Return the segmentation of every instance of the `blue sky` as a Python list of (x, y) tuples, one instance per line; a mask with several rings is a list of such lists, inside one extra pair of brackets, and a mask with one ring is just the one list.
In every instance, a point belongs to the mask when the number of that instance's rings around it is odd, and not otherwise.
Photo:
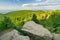
[(30, 9), (31, 10), (49, 10), (47, 9), (51, 10), (60, 9), (60, 0), (0, 0), (0, 10), (23, 10), (21, 9), (25, 10), (23, 9), (28, 10)]

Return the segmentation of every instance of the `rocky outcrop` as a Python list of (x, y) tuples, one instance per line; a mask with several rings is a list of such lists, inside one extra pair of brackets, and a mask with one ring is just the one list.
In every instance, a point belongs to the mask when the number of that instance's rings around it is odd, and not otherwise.
[(17, 30), (12, 30), (12, 31), (2, 35), (1, 37), (0, 35), (0, 40), (30, 40), (28, 36), (24, 36), (20, 35), (19, 34)]
[(34, 23), (36, 22), (31, 21), (26, 23), (25, 23), (22, 29), (22, 32), (27, 35), (32, 39), (30, 40), (52, 40), (52, 36), (48, 29), (45, 28), (41, 25)]

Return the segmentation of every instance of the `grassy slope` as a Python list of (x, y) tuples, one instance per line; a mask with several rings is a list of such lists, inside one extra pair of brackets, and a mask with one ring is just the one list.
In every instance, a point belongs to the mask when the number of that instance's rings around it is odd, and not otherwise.
[[(21, 11), (14, 11), (14, 12), (10, 12), (4, 15), (6, 15), (12, 19), (12, 21), (16, 22), (16, 18), (20, 18), (20, 19), (22, 21), (23, 18), (25, 18), (26, 20), (31, 20), (33, 14), (36, 14), (37, 17), (38, 19), (41, 18), (41, 16), (44, 16), (45, 14), (47, 14), (46, 12), (42, 11), (21, 10)], [(48, 13), (49, 14), (49, 13)]]
[[(46, 16), (47, 13), (48, 16), (48, 18), (51, 13), (52, 15), (52, 12), (59, 12), (60, 10), (54, 11), (44, 11), (38, 10), (38, 11), (26, 10), (18, 10), (20, 11), (15, 11), (6, 13), (5, 16), (11, 17), (9, 18), (16, 24), (21, 23), (19, 22), (23, 21), (24, 18), (24, 21), (28, 21), (31, 20), (33, 14), (36, 14), (38, 20), (39, 20), (43, 17), (41, 16)], [(19, 18), (19, 21), (18, 21), (15, 19)], [(0, 15), (1, 17), (2, 19), (2, 15)]]

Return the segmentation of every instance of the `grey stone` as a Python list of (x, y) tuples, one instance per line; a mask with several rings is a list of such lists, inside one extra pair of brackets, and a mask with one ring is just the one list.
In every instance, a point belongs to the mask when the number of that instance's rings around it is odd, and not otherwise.
[(53, 40), (60, 40), (60, 34), (53, 33)]
[(28, 36), (24, 36), (20, 35), (19, 34), (17, 30), (12, 30), (12, 31), (5, 34), (1, 36), (0, 35), (0, 40), (30, 40)]
[(27, 35), (31, 37), (32, 38), (34, 39), (32, 40), (52, 40), (52, 35), (49, 30), (45, 28), (41, 25), (37, 24), (33, 21), (28, 21), (30, 22), (25, 23), (22, 29), (22, 32)]

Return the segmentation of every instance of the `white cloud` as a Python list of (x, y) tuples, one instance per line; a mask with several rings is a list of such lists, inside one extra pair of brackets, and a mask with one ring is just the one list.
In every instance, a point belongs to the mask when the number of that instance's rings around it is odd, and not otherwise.
[(53, 4), (47, 3), (49, 4), (45, 3), (34, 3), (30, 4), (23, 4), (22, 7), (36, 7), (45, 6), (49, 6), (60, 5), (58, 4)]
[(29, 7), (33, 5), (30, 4), (23, 4), (22, 7)]
[(24, 9), (36, 9), (34, 10), (44, 9), (45, 10), (50, 9), (54, 10), (55, 9), (60, 9), (60, 5), (55, 4), (51, 4), (41, 3), (35, 3), (31, 4), (23, 4), (22, 7)]

